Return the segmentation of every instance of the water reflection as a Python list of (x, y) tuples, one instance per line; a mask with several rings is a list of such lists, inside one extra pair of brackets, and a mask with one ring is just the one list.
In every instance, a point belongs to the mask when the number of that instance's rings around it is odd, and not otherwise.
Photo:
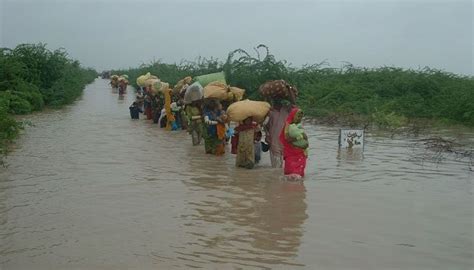
[(364, 158), (363, 148), (338, 148), (337, 154), (338, 166), (341, 165), (341, 161), (362, 161)]
[(215, 261), (232, 262), (239, 265), (258, 267), (265, 265), (280, 264), (296, 266), (304, 266), (295, 260), (301, 241), (303, 233), (302, 226), (307, 218), (306, 189), (302, 182), (291, 182), (281, 181), (278, 176), (280, 172), (270, 169), (259, 169), (259, 177), (255, 178), (255, 171), (237, 170), (230, 172), (218, 172), (215, 177), (208, 175), (212, 172), (204, 166), (198, 166), (202, 162), (196, 159), (191, 166), (196, 175), (205, 175), (201, 177), (193, 177), (189, 180), (184, 182), (193, 193), (187, 200), (190, 210), (189, 214), (181, 216), (186, 220), (186, 232), (193, 240), (187, 243), (191, 246), (200, 247), (184, 255), (195, 260), (197, 256), (205, 261)]
[[(228, 154), (222, 157), (205, 156), (203, 146), (193, 147), (186, 132), (167, 132), (143, 118), (136, 122), (130, 119), (128, 107), (134, 98), (131, 90), (120, 100), (112, 94), (106, 81), (98, 81), (87, 88), (82, 99), (63, 110), (46, 112), (29, 116), (36, 125), (27, 128), (7, 160), (9, 167), (0, 169), (0, 269), (7, 269), (245, 269), (385, 269), (395, 265), (405, 269), (472, 269), (472, 224), (472, 172), (467, 171), (465, 161), (450, 159), (438, 164), (415, 164), (409, 154), (413, 142), (404, 138), (396, 140), (382, 136), (372, 137), (363, 153), (341, 149), (337, 152), (336, 129), (320, 126), (307, 126), (311, 146), (305, 185), (280, 181), (281, 171), (269, 168), (268, 155), (257, 170), (235, 169), (235, 156)], [(426, 150), (417, 148), (419, 155)], [(474, 140), (472, 131), (468, 137)]]
[[(7, 229), (7, 220), (8, 222), (7, 215), (8, 208), (7, 205), (7, 197), (6, 188), (3, 187), (3, 184), (6, 182), (2, 180), (0, 182), (0, 242), (2, 243), (1, 248), (1, 252), (0, 253), (3, 253), (11, 248), (11, 241), (9, 235), (12, 235), (11, 234)], [(0, 256), (0, 266), (5, 263), (9, 261), (6, 257), (2, 256)], [(4, 174), (0, 172), (0, 176), (4, 176)]]

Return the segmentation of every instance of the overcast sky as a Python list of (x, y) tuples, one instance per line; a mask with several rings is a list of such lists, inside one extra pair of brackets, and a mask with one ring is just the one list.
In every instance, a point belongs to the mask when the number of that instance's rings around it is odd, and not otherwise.
[(416, 68), (428, 66), (456, 73), (473, 75), (474, 32), (473, 0), (449, 0), (427, 1), (414, 0), (302, 1), (242, 1), (228, 0), (198, 1), (180, 0), (176, 1), (46, 0), (0, 0), (0, 47), (11, 47), (21, 43), (46, 43), (50, 49), (65, 48), (71, 57), (77, 59), (85, 66), (95, 67), (99, 70), (115, 68), (135, 67), (142, 63), (157, 59), (170, 63), (178, 62), (182, 59), (194, 60), (199, 56), (216, 57), (224, 61), (229, 51), (239, 48), (252, 52), (254, 47), (261, 43), (266, 44), (278, 59), (286, 59), (295, 66), (327, 60), (334, 67), (340, 67), (343, 61), (365, 67), (394, 66)]

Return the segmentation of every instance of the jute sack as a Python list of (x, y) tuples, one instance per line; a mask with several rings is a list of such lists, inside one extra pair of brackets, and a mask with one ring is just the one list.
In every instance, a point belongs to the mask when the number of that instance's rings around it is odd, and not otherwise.
[(182, 91), (184, 87), (188, 86), (191, 82), (192, 81), (192, 77), (188, 76), (183, 79), (179, 81), (178, 82), (174, 87), (173, 90), (173, 94), (178, 94)]
[(228, 98), (228, 88), (226, 84), (218, 81), (217, 81), (209, 83), (207, 86), (204, 87), (203, 92), (204, 98), (213, 98), (221, 100), (227, 100)]
[(149, 71), (147, 74), (139, 76), (136, 81), (137, 85), (141, 87), (144, 87), (145, 85), (145, 81), (149, 79), (150, 79), (151, 75)]
[(160, 92), (164, 93), (166, 91), (170, 91), (169, 87), (169, 83), (163, 82), (162, 82), (158, 80), (158, 81), (153, 84), (151, 90), (151, 92), (155, 95), (156, 95)]
[(238, 101), (242, 100), (245, 93), (245, 89), (243, 89), (236, 87), (229, 87), (229, 91), (227, 100), (230, 101)]
[(235, 122), (239, 122), (244, 120), (249, 117), (252, 117), (254, 121), (259, 122), (263, 122), (270, 109), (271, 105), (269, 103), (260, 101), (254, 101), (246, 99), (241, 101), (236, 102), (230, 105), (227, 110), (227, 114), (230, 120)]

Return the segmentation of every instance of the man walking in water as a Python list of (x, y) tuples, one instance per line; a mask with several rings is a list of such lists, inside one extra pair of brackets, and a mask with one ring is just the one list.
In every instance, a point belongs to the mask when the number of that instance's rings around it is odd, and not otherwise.
[(274, 168), (282, 168), (283, 162), (283, 147), (280, 141), (279, 137), (289, 113), (291, 106), (288, 104), (282, 104), (286, 102), (281, 99), (272, 99), (272, 107), (266, 120), (264, 124), (265, 134), (266, 134), (265, 139), (266, 142), (269, 146), (271, 165)]

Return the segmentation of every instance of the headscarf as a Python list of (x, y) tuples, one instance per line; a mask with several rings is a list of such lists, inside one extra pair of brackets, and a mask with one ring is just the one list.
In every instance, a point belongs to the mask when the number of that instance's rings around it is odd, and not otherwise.
[(290, 111), (290, 112), (286, 120), (286, 124), (292, 124), (296, 115), (299, 111), (300, 111), (302, 110), (297, 107), (293, 107)]

